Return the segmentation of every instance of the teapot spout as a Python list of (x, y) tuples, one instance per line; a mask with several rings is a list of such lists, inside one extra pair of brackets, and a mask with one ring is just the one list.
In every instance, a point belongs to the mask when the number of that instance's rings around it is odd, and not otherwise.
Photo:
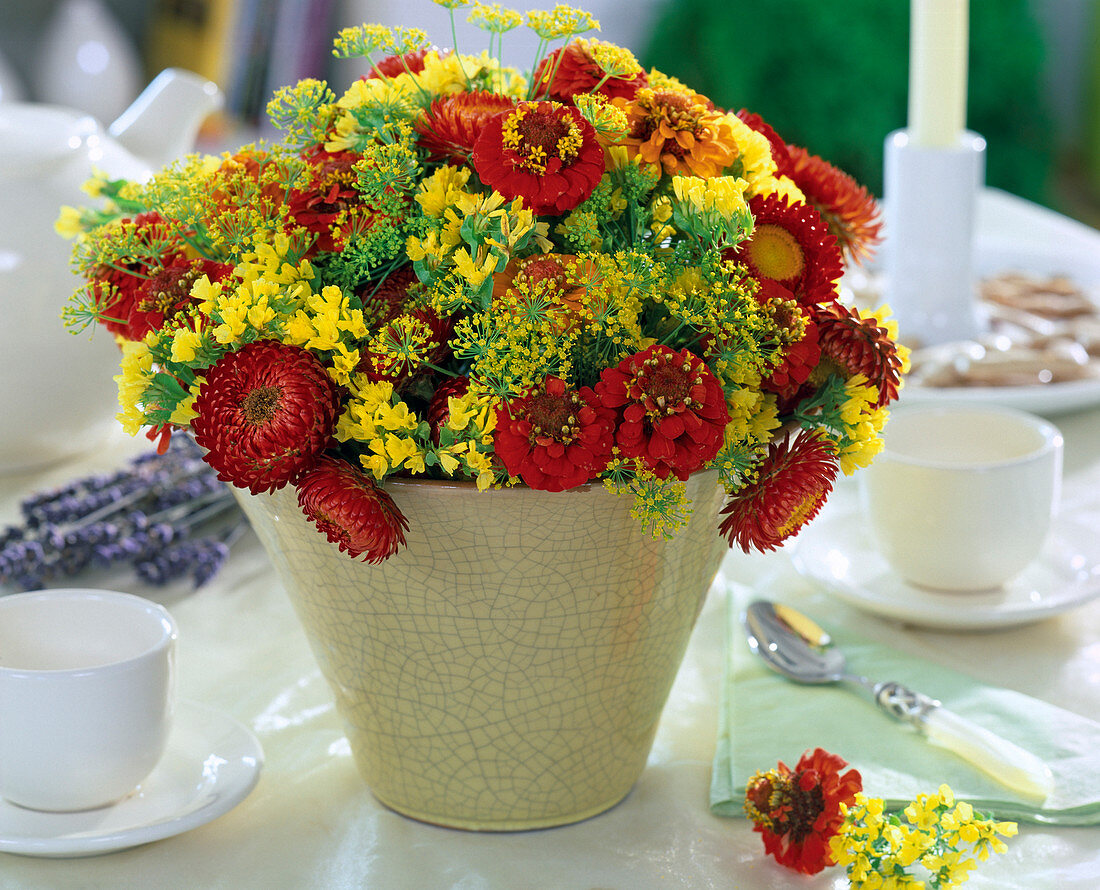
[(224, 103), (223, 95), (215, 83), (187, 70), (170, 67), (161, 72), (145, 89), (122, 115), (109, 126), (108, 132), (129, 152), (155, 166), (162, 166), (180, 158), (193, 150), (195, 139), (203, 119), (209, 114), (220, 109)]

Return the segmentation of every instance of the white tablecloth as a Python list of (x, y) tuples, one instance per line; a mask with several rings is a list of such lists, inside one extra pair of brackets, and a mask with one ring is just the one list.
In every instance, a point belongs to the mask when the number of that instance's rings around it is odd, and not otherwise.
[[(209, 824), (154, 844), (93, 858), (54, 860), (0, 854), (0, 888), (189, 888), (342, 890), (346, 888), (504, 890), (527, 888), (712, 888), (820, 890), (848, 885), (837, 868), (805, 879), (764, 858), (759, 838), (744, 820), (713, 817), (707, 807), (723, 644), (721, 592), (711, 591), (660, 726), (648, 768), (628, 798), (613, 810), (579, 825), (519, 834), (474, 834), (423, 825), (388, 811), (375, 802), (355, 771), (329, 697), (279, 582), (253, 535), (236, 542), (230, 562), (213, 582), (196, 592), (176, 588), (160, 592), (128, 587), (167, 604), (179, 622), (179, 697), (215, 706), (252, 728), (265, 747), (266, 763), (258, 786), (240, 806)], [(849, 622), (864, 634), (963, 671), (983, 681), (1012, 688), (1100, 720), (1100, 600), (1037, 624), (997, 632), (960, 634), (901, 628), (840, 604), (822, 591), (805, 591), (785, 551), (768, 555), (729, 554), (723, 572), (747, 585), (766, 579), (773, 589), (790, 582), (807, 610), (831, 623)], [(976, 890), (1093, 890), (1100, 885), (1100, 830), (1023, 826), (1006, 853), (981, 866), (968, 885)], [(1001, 193), (987, 192), (982, 202), (982, 232), (1015, 237), (1024, 232), (1096, 252), (1100, 239), (1093, 231)], [(15, 520), (18, 497), (91, 471), (115, 467), (144, 444), (118, 434), (108, 447), (72, 463), (27, 475), (0, 477), (0, 524)], [(1066, 437), (1066, 489), (1100, 491), (1100, 411), (1099, 407), (1056, 418)], [(834, 493), (839, 506), (855, 492), (848, 480)]]

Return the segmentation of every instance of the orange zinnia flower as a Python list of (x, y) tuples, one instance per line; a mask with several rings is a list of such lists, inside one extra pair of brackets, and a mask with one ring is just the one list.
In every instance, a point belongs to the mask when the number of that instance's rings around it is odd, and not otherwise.
[(632, 155), (638, 155), (647, 163), (661, 165), (668, 174), (689, 174), (704, 177), (717, 176), (737, 158), (738, 150), (727, 116), (714, 110), (703, 95), (687, 92), (641, 88), (632, 100), (614, 99), (627, 115), (629, 127), (624, 143)]

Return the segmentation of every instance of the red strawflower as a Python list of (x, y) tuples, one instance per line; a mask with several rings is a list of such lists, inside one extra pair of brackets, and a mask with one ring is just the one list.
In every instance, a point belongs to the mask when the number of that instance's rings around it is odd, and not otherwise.
[(425, 66), (424, 59), (428, 52), (433, 51), (429, 46), (418, 50), (409, 52), (402, 55), (391, 55), (384, 58), (371, 68), (366, 78), (396, 77), (404, 73), (416, 74), (422, 72)]
[(425, 412), (425, 418), (429, 424), (432, 441), (438, 446), (440, 430), (450, 420), (450, 410), (449, 399), (453, 397), (460, 398), (469, 391), (469, 378), (462, 375), (448, 379), (440, 384), (432, 395)]
[(340, 402), (337, 386), (331, 381), (321, 360), (304, 349), (264, 339), (222, 356), (207, 372), (194, 405), (197, 415), (191, 423), (197, 443), (208, 451), (204, 459), (218, 471), (219, 478), (255, 493), (275, 490), (295, 480), (312, 466), (331, 441)]
[(780, 328), (781, 361), (762, 382), (762, 387), (783, 397), (792, 395), (809, 377), (818, 364), (821, 354), (818, 329), (808, 308), (800, 306), (791, 293), (772, 279), (762, 279), (756, 297)]
[(473, 164), (482, 181), (509, 200), (520, 197), (535, 214), (561, 214), (576, 207), (593, 192), (605, 169), (603, 150), (597, 141), (595, 131), (576, 108), (553, 102), (523, 102), (513, 111), (488, 119), (474, 147)]
[(376, 564), (390, 557), (406, 544), (404, 532), (408, 530), (407, 521), (388, 493), (377, 486), (373, 480), (344, 461), (322, 454), (311, 469), (296, 482), (298, 502), (308, 520), (326, 535), (327, 539), (352, 557), (364, 556), (363, 561)]
[(880, 393), (875, 407), (882, 407), (898, 397), (903, 367), (903, 363), (895, 342), (884, 327), (873, 317), (863, 318), (856, 309), (834, 302), (812, 309), (814, 321), (818, 328), (822, 359), (813, 376), (813, 382), (822, 383), (830, 373), (840, 373), (846, 380), (857, 374), (863, 374)]
[(754, 219), (754, 227), (751, 237), (726, 253), (727, 257), (745, 263), (756, 277), (773, 279), (792, 292), (799, 301), (807, 305), (834, 299), (843, 270), (840, 251), (835, 238), (828, 230), (817, 211), (812, 206), (789, 203), (786, 197), (772, 194), (765, 196), (753, 196), (748, 205)]
[(820, 214), (829, 230), (836, 238), (845, 260), (859, 262), (869, 257), (881, 237), (882, 222), (877, 201), (871, 193), (847, 174), (822, 159), (797, 146), (788, 146), (790, 169), (786, 172)]
[(620, 97), (631, 100), (640, 87), (648, 86), (648, 78), (641, 66), (636, 64), (629, 77), (619, 76), (610, 77), (593, 55), (593, 50), (603, 45), (621, 54), (622, 50), (600, 41), (579, 38), (549, 54), (537, 67), (534, 78), (538, 94), (563, 103), (570, 103), (575, 95), (596, 91), (610, 98)]
[(656, 344), (626, 357), (616, 366), (602, 371), (596, 390), (602, 404), (620, 412), (621, 420), (616, 431), (615, 441), (624, 457), (638, 459), (659, 478), (664, 479), (672, 474), (682, 481), (713, 458), (723, 445), (725, 427), (729, 421), (729, 412), (721, 384), (701, 359), (686, 349), (676, 352), (665, 346)]
[(427, 150), (431, 159), (451, 161), (461, 164), (468, 164), (475, 145), (487, 121), (516, 107), (516, 100), (500, 94), (484, 91), (476, 91), (442, 97), (435, 100), (415, 124), (419, 145)]
[(830, 839), (838, 833), (844, 821), (842, 805), (851, 805), (862, 788), (862, 777), (855, 768), (841, 774), (847, 762), (838, 756), (816, 747), (813, 752), (804, 753), (793, 771), (780, 761), (776, 769), (754, 775), (747, 785), (744, 809), (754, 823), (754, 830), (762, 835), (766, 853), (775, 857), (779, 863), (804, 874), (815, 874), (836, 863), (829, 844)]
[(732, 496), (722, 511), (724, 518), (719, 528), (720, 534), (726, 537), (731, 547), (736, 543), (744, 552), (774, 550), (786, 539), (794, 535), (817, 514), (831, 490), (839, 468), (835, 445), (819, 434), (799, 431), (793, 441), (789, 433), (783, 440), (769, 445), (768, 454), (757, 469), (757, 477)]
[(581, 485), (600, 473), (607, 465), (613, 445), (614, 412), (602, 406), (590, 387), (570, 391), (560, 378), (547, 375), (543, 390), (509, 401), (498, 412), (497, 426), (494, 436), (494, 447), (497, 455), (510, 475), (520, 477), (531, 488), (549, 491), (561, 491)]
[(737, 117), (749, 127), (765, 136), (769, 141), (772, 157), (777, 166), (776, 176), (790, 175), (792, 164), (788, 151), (788, 145), (768, 123), (759, 115), (744, 109), (737, 112)]

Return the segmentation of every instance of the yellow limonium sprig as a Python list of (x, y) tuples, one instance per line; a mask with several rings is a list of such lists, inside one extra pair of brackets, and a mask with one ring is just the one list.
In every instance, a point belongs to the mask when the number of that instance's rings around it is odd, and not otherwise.
[(724, 176), (705, 178), (693, 176), (672, 176), (673, 199), (672, 203), (673, 219), (682, 230), (695, 236), (708, 252), (735, 246), (751, 233), (753, 222), (745, 197), (748, 182), (740, 177)]
[(438, 432), (438, 441), (433, 441), (429, 424), (421, 420), (397, 394), (389, 381), (373, 381), (363, 374), (356, 374), (350, 382), (351, 399), (337, 422), (336, 437), (338, 441), (360, 443), (366, 450), (360, 457), (360, 464), (379, 481), (398, 470), (418, 474), (437, 466), (448, 476), (465, 476), (474, 478), (483, 491), (495, 481), (495, 472), (492, 457), (492, 434), (496, 424), (496, 413), (488, 396), (469, 393), (448, 399), (449, 416)]
[(1003, 839), (1017, 835), (1017, 823), (995, 821), (977, 814), (967, 802), (956, 801), (950, 787), (942, 784), (935, 795), (919, 795), (903, 812), (905, 820), (884, 811), (883, 801), (860, 793), (851, 807), (846, 808), (846, 819), (841, 829), (830, 841), (830, 848), (838, 864), (846, 868), (853, 890), (882, 890), (907, 887), (949, 890), (966, 882), (979, 861), (986, 861), (990, 854), (1006, 852), (1007, 847)]
[(302, 305), (284, 325), (283, 342), (331, 355), (330, 376), (340, 385), (347, 385), (359, 362), (360, 354), (356, 344), (367, 336), (368, 332), (362, 309), (352, 305), (351, 300), (338, 286), (330, 285), (323, 288), (320, 293), (312, 293), (307, 296)]

